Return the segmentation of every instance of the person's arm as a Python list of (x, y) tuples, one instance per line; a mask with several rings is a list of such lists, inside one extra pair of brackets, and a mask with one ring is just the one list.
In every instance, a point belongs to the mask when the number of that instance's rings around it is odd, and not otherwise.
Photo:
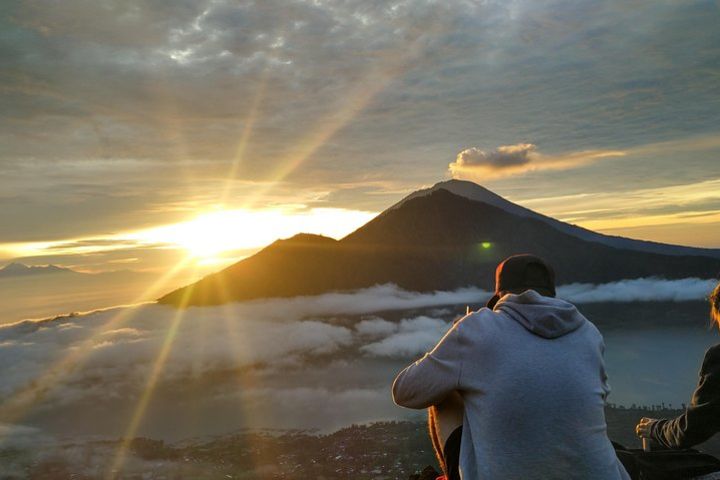
[(400, 406), (416, 409), (423, 409), (439, 403), (450, 393), (459, 388), (462, 368), (462, 320), (454, 325), (431, 351), (399, 373), (393, 384), (392, 391), (394, 402)]
[(605, 367), (604, 359), (605, 345), (603, 340), (600, 345), (601, 355), (601, 370), (600, 374), (601, 378), (601, 387), (603, 391), (603, 400), (606, 406), (608, 403), (608, 397), (611, 392), (611, 388), (608, 382), (608, 376)]
[(670, 448), (688, 448), (703, 442), (708, 439), (720, 430), (720, 345), (707, 350), (700, 373), (700, 377), (698, 385), (693, 395), (690, 406), (686, 409), (685, 413), (674, 419), (662, 419), (652, 422), (649, 427), (649, 437), (664, 446)]

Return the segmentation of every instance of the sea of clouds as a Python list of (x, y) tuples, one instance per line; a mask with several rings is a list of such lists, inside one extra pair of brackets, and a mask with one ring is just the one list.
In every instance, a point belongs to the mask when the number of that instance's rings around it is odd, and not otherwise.
[[(449, 292), (409, 293), (389, 284), (347, 293), (330, 293), (318, 296), (260, 300), (209, 307), (196, 307), (180, 310), (164, 305), (146, 304), (0, 326), (0, 429), (0, 437), (22, 439), (32, 434), (49, 417), (56, 431), (69, 428), (58, 423), (55, 413), (68, 412), (79, 416), (76, 425), (81, 426), (84, 406), (122, 405), (132, 408), (147, 390), (154, 369), (158, 371), (153, 388), (159, 399), (171, 399), (178, 412), (189, 406), (220, 412), (242, 405), (246, 413), (236, 426), (305, 428), (330, 418), (332, 427), (395, 415), (388, 388), (399, 367), (430, 349), (457, 318), (465, 313), (465, 305), (479, 306), (492, 294), (472, 287)], [(578, 303), (605, 302), (703, 300), (716, 282), (694, 278), (681, 280), (637, 279), (600, 285), (576, 284), (559, 287), (557, 296)], [(18, 402), (29, 402), (21, 416), (16, 415)], [(119, 434), (112, 429), (98, 429), (95, 433)]]

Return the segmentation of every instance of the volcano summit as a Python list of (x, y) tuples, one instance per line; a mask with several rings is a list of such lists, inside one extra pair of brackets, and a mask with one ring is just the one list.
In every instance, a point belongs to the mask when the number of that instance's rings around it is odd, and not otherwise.
[(352, 290), (380, 284), (393, 283), (406, 290), (422, 292), (477, 286), (486, 290), (492, 290), (494, 269), (500, 260), (514, 253), (532, 253), (544, 257), (556, 268), (558, 284), (578, 282), (599, 283), (646, 277), (674, 279), (691, 277), (714, 278), (720, 273), (720, 250), (685, 247), (604, 235), (545, 216), (508, 201), (488, 190), (471, 182), (452, 180), (413, 193), (349, 235), (339, 240), (316, 235), (300, 234), (286, 240), (278, 240), (254, 255), (194, 283), (171, 292), (159, 299), (159, 303), (178, 306), (211, 305), (261, 298), (319, 294), (334, 291)]

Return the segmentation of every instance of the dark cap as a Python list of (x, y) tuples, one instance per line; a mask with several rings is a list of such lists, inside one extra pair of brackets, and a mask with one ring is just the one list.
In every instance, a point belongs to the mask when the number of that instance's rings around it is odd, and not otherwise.
[(500, 292), (507, 292), (520, 293), (529, 289), (535, 290), (542, 295), (552, 297), (556, 296), (554, 271), (551, 266), (539, 257), (529, 254), (512, 255), (498, 265), (496, 272), (495, 294), (488, 302), (486, 306), (492, 309), (500, 298)]

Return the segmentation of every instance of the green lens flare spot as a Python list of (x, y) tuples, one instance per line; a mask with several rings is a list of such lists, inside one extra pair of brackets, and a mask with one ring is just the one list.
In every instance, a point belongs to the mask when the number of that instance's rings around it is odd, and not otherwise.
[(482, 242), (480, 245), (482, 249), (486, 249), (486, 250), (491, 248), (492, 247), (492, 243), (490, 242)]

